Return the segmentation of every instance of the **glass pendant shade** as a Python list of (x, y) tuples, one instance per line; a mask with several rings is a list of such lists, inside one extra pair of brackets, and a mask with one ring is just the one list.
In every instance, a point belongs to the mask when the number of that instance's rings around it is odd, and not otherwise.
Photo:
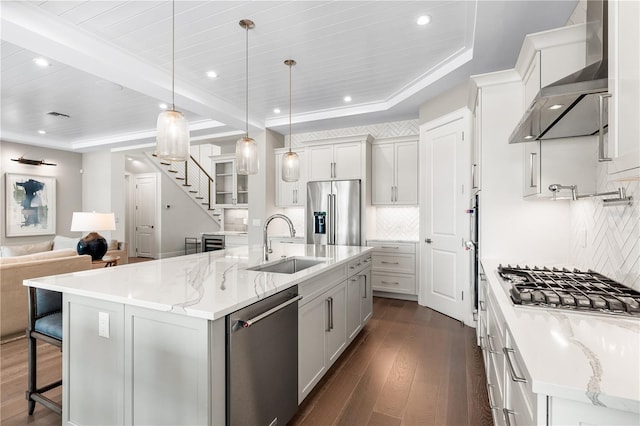
[(236, 172), (240, 175), (246, 175), (257, 174), (259, 169), (258, 150), (257, 145), (254, 139), (247, 137), (243, 137), (236, 142)]
[(281, 176), (283, 181), (288, 182), (294, 182), (298, 181), (300, 176), (299, 157), (297, 153), (293, 152), (287, 152), (283, 154), (281, 162), (282, 166)]
[(187, 120), (181, 112), (173, 110), (165, 110), (159, 114), (157, 122), (156, 149), (156, 154), (159, 158), (171, 161), (187, 161), (190, 156), (190, 140)]

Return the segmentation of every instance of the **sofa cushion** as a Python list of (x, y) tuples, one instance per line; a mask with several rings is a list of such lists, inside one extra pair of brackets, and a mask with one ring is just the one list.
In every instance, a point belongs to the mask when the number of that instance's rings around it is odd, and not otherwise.
[(0, 258), (0, 265), (4, 265), (18, 263), (22, 263), (40, 260), (59, 258), (66, 257), (74, 256), (78, 256), (78, 252), (74, 249), (63, 249), (61, 250), (55, 250), (14, 257)]
[(1, 257), (7, 257), (20, 256), (48, 251), (52, 250), (52, 241), (47, 241), (45, 242), (19, 245), (9, 246), (1, 246), (0, 249)]
[(79, 243), (79, 238), (73, 238), (56, 235), (53, 241), (53, 250), (64, 249), (77, 249), (78, 241)]

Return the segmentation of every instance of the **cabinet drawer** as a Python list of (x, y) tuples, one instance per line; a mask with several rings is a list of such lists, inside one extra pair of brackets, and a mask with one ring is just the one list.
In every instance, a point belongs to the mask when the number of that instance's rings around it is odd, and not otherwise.
[(415, 255), (405, 254), (391, 255), (374, 253), (372, 257), (373, 261), (373, 271), (383, 271), (403, 273), (411, 274), (415, 274)]
[(416, 294), (416, 290), (415, 275), (386, 274), (382, 273), (372, 273), (372, 285), (374, 290), (408, 294)]
[(321, 275), (302, 282), (298, 286), (298, 293), (304, 297), (299, 303), (299, 308), (310, 302), (315, 298), (335, 285), (340, 283), (347, 278), (347, 269), (344, 264)]
[(363, 269), (371, 264), (371, 256), (369, 253), (368, 255), (360, 257), (356, 259), (349, 262), (347, 268), (347, 273), (349, 277), (359, 272)]
[(367, 242), (367, 246), (375, 247), (375, 252), (382, 253), (389, 253), (396, 254), (394, 253), (409, 254), (415, 254), (416, 249), (415, 244), (411, 243), (401, 243), (380, 241), (376, 241), (372, 240)]

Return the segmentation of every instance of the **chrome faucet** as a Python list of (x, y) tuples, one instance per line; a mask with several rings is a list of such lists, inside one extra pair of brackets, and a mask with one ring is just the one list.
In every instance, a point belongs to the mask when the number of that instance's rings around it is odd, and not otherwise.
[(290, 232), (290, 236), (293, 238), (296, 232), (293, 224), (291, 220), (286, 216), (282, 214), (273, 214), (265, 220), (265, 223), (263, 229), (263, 260), (266, 261), (268, 260), (268, 254), (273, 252), (269, 246), (268, 237), (268, 226), (274, 219), (278, 218), (282, 219), (287, 222)]

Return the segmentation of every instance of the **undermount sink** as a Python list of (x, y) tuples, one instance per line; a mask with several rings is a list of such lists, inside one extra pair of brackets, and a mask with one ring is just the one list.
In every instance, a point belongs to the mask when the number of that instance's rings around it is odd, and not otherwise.
[(292, 274), (325, 262), (325, 260), (321, 259), (296, 257), (289, 258), (266, 264), (248, 268), (246, 270), (261, 272), (265, 272), (287, 274)]

